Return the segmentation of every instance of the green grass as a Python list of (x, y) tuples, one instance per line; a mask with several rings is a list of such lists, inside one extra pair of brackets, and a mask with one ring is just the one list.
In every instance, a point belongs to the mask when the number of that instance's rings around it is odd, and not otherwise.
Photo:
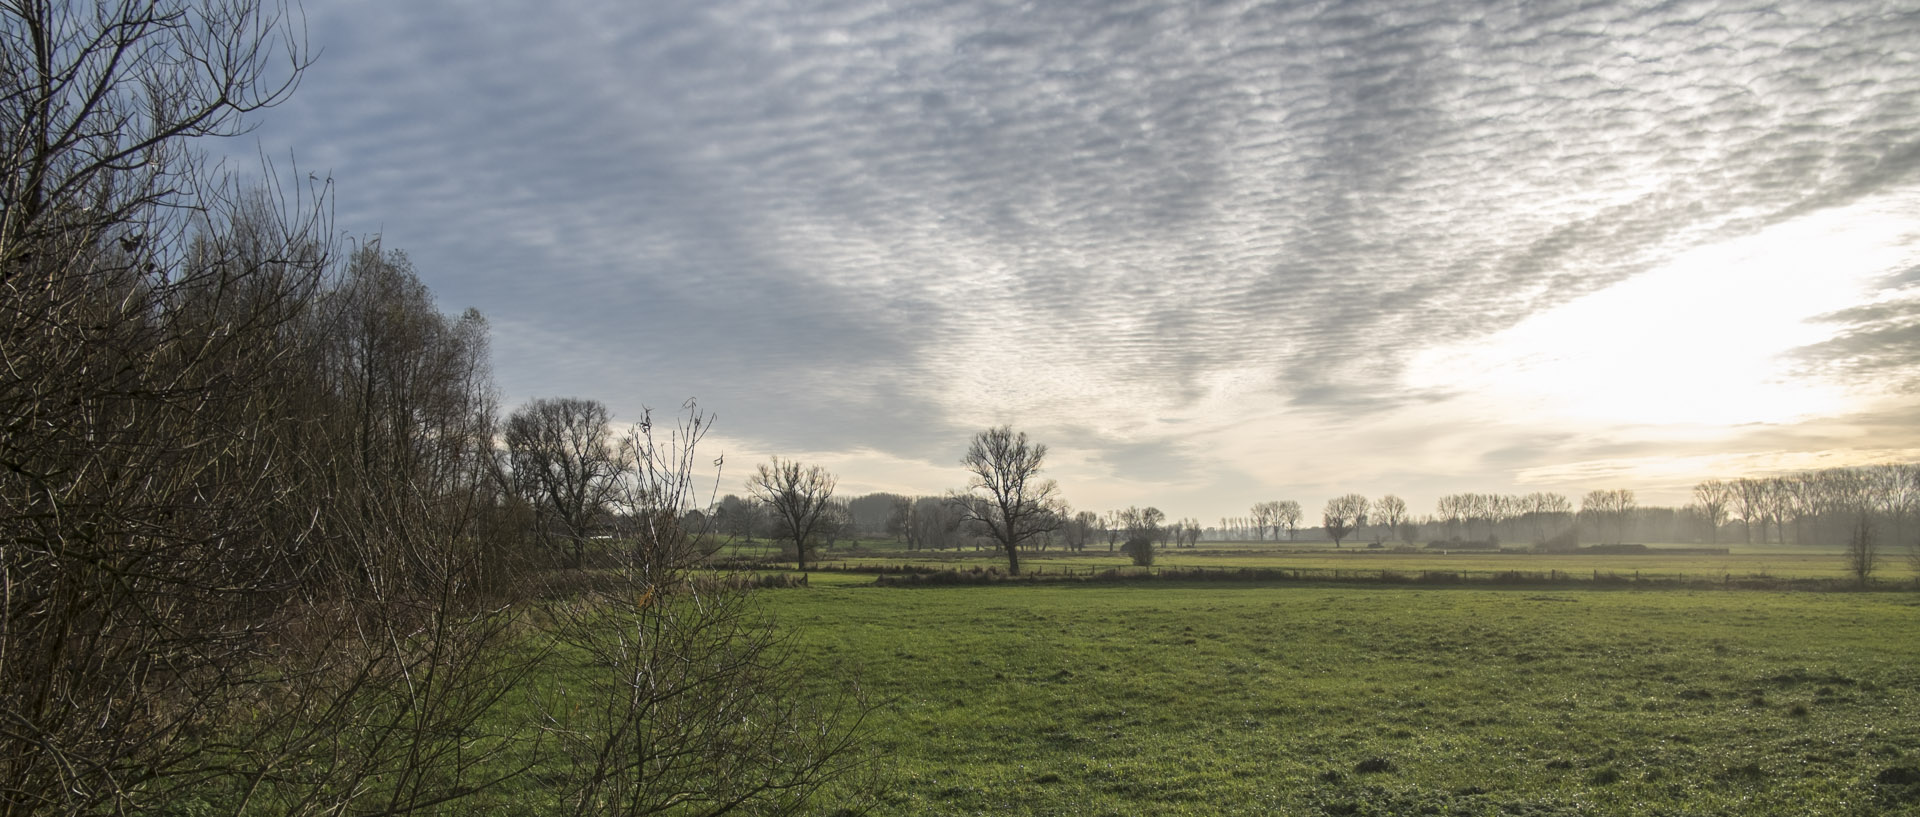
[[(1409, 551), (1367, 548), (1365, 544), (1334, 549), (1329, 543), (1206, 542), (1193, 549), (1160, 548), (1157, 565), (1174, 568), (1271, 568), (1301, 570), (1390, 570), (1402, 572), (1447, 571), (1469, 574), (1490, 574), (1508, 571), (1617, 574), (1659, 578), (1715, 579), (1748, 577), (1842, 579), (1848, 575), (1842, 553), (1832, 548), (1769, 545), (1763, 546), (1725, 545), (1732, 551), (1725, 555), (1675, 554), (1558, 554)], [(864, 541), (856, 548), (844, 545), (819, 553), (813, 561), (829, 568), (913, 564), (960, 568), (1005, 566), (1005, 558), (994, 551), (966, 549), (909, 551), (894, 542)], [(1027, 572), (1087, 571), (1130, 565), (1127, 556), (1108, 552), (1103, 542), (1079, 554), (1059, 550), (1022, 552), (1022, 567)], [(1912, 576), (1905, 554), (1889, 552), (1877, 574), (1881, 581), (1900, 581)], [(764, 543), (757, 546), (733, 546), (729, 554), (768, 557), (777, 556), (778, 550)], [(1697, 545), (1653, 545), (1657, 547), (1701, 547)]]
[(1198, 586), (1013, 586), (895, 589), (826, 581), (818, 573), (811, 589), (764, 592), (823, 688), (856, 679), (882, 706), (870, 721), (870, 747), (882, 793), (875, 814), (1500, 814), (1920, 814), (1920, 597), (1913, 594)]

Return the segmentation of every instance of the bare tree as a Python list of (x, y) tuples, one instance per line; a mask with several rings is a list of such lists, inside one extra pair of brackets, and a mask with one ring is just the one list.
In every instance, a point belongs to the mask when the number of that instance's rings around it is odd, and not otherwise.
[(1109, 552), (1114, 552), (1119, 544), (1125, 540), (1125, 511), (1116, 509), (1107, 512), (1102, 516), (1103, 531), (1109, 545)]
[(820, 534), (821, 545), (829, 551), (843, 538), (853, 543), (858, 543), (858, 529), (853, 512), (845, 502), (835, 500), (829, 502), (822, 515)]
[(1523, 516), (1531, 521), (1533, 544), (1544, 545), (1550, 537), (1565, 529), (1570, 520), (1572, 505), (1566, 496), (1557, 493), (1536, 492), (1523, 497), (1524, 510)]
[(952, 500), (939, 497), (923, 496), (915, 499), (911, 507), (910, 527), (912, 531), (912, 540), (917, 547), (945, 549), (959, 546), (959, 536), (964, 523), (964, 514)]
[(1299, 524), (1303, 517), (1303, 512), (1298, 502), (1291, 500), (1282, 500), (1277, 503), (1274, 512), (1275, 525), (1287, 531), (1289, 541), (1293, 540)]
[(571, 550), (573, 567), (586, 566), (586, 544), (596, 531), (608, 528), (610, 506), (620, 490), (619, 479), (626, 466), (614, 444), (609, 427), (611, 416), (606, 406), (595, 400), (579, 398), (536, 399), (512, 413), (507, 421), (504, 435), (513, 487), (534, 506), (539, 536), (551, 546), (556, 534)]
[(798, 569), (805, 571), (807, 567), (807, 558), (829, 521), (828, 512), (836, 482), (835, 478), (820, 466), (805, 466), (794, 460), (782, 461), (776, 456), (770, 464), (762, 464), (748, 482), (749, 490), (771, 510), (777, 523), (776, 536), (794, 542)]
[(1019, 575), (1019, 549), (1026, 542), (1057, 527), (1061, 519), (1051, 511), (1057, 500), (1058, 488), (1054, 481), (1038, 476), (1044, 464), (1046, 445), (1030, 443), (1025, 432), (1014, 432), (1009, 425), (976, 433), (961, 461), (970, 473), (969, 497), (981, 501), (960, 503), (967, 519), (983, 527), (1007, 557), (1010, 574)]
[(1162, 539), (1165, 513), (1154, 507), (1143, 508), (1130, 507), (1121, 513), (1127, 538), (1122, 549), (1136, 566), (1151, 566), (1156, 560), (1154, 544)]
[(911, 526), (913, 499), (905, 496), (896, 496), (892, 498), (892, 503), (886, 525), (888, 534), (907, 543), (910, 550), (915, 548), (918, 543), (911, 535)]
[(1066, 528), (1067, 534), (1067, 543), (1070, 549), (1076, 552), (1083, 551), (1088, 543), (1093, 540), (1100, 528), (1100, 515), (1091, 511), (1080, 511), (1072, 517)]
[(1196, 547), (1204, 531), (1198, 519), (1188, 518), (1182, 520), (1175, 526), (1177, 543), (1183, 547), (1191, 548)]
[(1849, 537), (1845, 556), (1847, 571), (1863, 589), (1869, 582), (1878, 565), (1879, 557), (1879, 546), (1876, 533), (1868, 520), (1862, 515), (1855, 523)]
[(1631, 490), (1621, 489), (1617, 490), (1592, 490), (1582, 500), (1581, 514), (1594, 525), (1597, 539), (1614, 545), (1623, 541), (1635, 506), (1635, 495)]
[(1279, 510), (1278, 503), (1270, 501), (1253, 504), (1250, 510), (1256, 540), (1264, 540), (1266, 531), (1275, 525)]
[(1405, 501), (1396, 495), (1389, 494), (1374, 502), (1373, 522), (1382, 527), (1385, 536), (1391, 537), (1399, 534), (1402, 523), (1407, 520), (1407, 507)]
[(1357, 494), (1348, 494), (1328, 500), (1323, 510), (1323, 525), (1338, 549), (1341, 540), (1363, 522), (1369, 503), (1364, 496)]
[(109, 241), (164, 266), (162, 243), (188, 233), (185, 221), (195, 209), (219, 204), (209, 199), (218, 184), (191, 146), (196, 138), (235, 135), (251, 128), (246, 116), (289, 99), (310, 59), (300, 30), (282, 11), (253, 2), (201, 3), (188, 0), (104, 0), (98, 3), (34, 2), (8, 4), (0, 14), (0, 129), (6, 135), (0, 153), (0, 266), (11, 276), (17, 262), (54, 259), (59, 247)]
[(1722, 480), (1714, 479), (1700, 482), (1693, 487), (1693, 494), (1702, 514), (1707, 531), (1709, 544), (1717, 544), (1719, 528), (1728, 518), (1728, 507), (1733, 497), (1733, 489)]
[[(615, 579), (552, 604), (553, 636), (585, 659), (561, 662), (557, 679), (569, 692), (564, 705), (545, 712), (543, 725), (566, 761), (547, 772), (563, 782), (565, 812), (576, 815), (718, 814), (797, 814), (808, 808), (809, 795), (857, 768), (853, 740), (868, 709), (856, 700), (816, 706), (797, 662), (741, 581), (694, 573), (704, 533), (675, 524), (697, 506), (694, 450), (711, 423), (692, 405), (667, 439), (656, 438), (652, 423), (644, 420), (630, 436), (629, 517), (648, 522), (633, 529), (635, 559), (615, 570)], [(785, 464), (776, 461), (769, 476), (786, 473)]]
[(749, 543), (754, 542), (754, 536), (764, 529), (765, 508), (759, 501), (751, 496), (745, 498), (728, 493), (716, 503), (712, 515), (724, 533), (730, 537), (739, 537)]
[(1743, 523), (1746, 544), (1752, 546), (1754, 527), (1757, 522), (1761, 525), (1762, 542), (1764, 542), (1764, 520), (1766, 493), (1766, 481), (1761, 479), (1743, 478), (1732, 482), (1733, 497)]

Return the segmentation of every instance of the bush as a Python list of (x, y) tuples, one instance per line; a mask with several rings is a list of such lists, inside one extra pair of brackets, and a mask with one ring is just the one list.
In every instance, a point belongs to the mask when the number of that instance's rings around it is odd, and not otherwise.
[(1155, 553), (1153, 541), (1150, 537), (1142, 535), (1131, 538), (1122, 546), (1123, 551), (1131, 558), (1133, 565), (1145, 567), (1154, 565)]

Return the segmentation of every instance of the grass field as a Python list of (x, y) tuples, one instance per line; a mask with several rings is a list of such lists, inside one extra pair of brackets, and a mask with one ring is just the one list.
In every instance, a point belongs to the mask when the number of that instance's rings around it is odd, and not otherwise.
[[(880, 815), (1391, 814), (1863, 815), (1920, 814), (1920, 594), (1824, 593), (1204, 586), (1004, 586), (907, 589), (874, 587), (848, 576), (817, 574), (812, 588), (764, 592), (823, 688), (855, 680), (881, 704), (868, 724)], [(853, 794), (830, 792), (827, 812)]]
[[(1774, 545), (1726, 545), (1730, 552), (1724, 555), (1647, 553), (1607, 555), (1412, 551), (1406, 552), (1351, 545), (1336, 549), (1326, 542), (1296, 543), (1204, 542), (1192, 549), (1165, 548), (1158, 551), (1157, 565), (1170, 568), (1272, 568), (1306, 570), (1339, 570), (1450, 571), (1469, 574), (1489, 574), (1507, 571), (1637, 574), (1649, 578), (1692, 578), (1751, 577), (1840, 579), (1848, 575), (1844, 558), (1838, 549)], [(828, 566), (866, 567), (909, 564), (946, 567), (1005, 566), (1005, 558), (994, 551), (966, 549), (909, 551), (892, 542), (867, 541), (854, 548), (844, 545), (817, 555), (816, 562)], [(1131, 564), (1126, 555), (1108, 552), (1104, 543), (1077, 554), (1059, 550), (1022, 553), (1022, 567), (1028, 572), (1090, 571)], [(1889, 550), (1883, 557), (1877, 574), (1884, 581), (1909, 580), (1913, 575), (1906, 553)], [(764, 543), (730, 545), (727, 554), (768, 558), (778, 552)], [(1685, 548), (1699, 545), (1651, 545), (1655, 548)]]

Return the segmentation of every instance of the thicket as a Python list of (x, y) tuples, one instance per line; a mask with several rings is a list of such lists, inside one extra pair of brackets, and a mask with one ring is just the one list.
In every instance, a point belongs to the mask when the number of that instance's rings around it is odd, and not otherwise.
[[(692, 452), (708, 422), (694, 407), (660, 440), (643, 420), (620, 475), (621, 560), (582, 583), (534, 543), (540, 512), (493, 443), (500, 429), (489, 373), (486, 323), (479, 314), (443, 315), (403, 254), (372, 242), (343, 247), (328, 216), (329, 181), (242, 186), (212, 172), (193, 139), (244, 132), (248, 115), (288, 98), (308, 62), (303, 35), (285, 10), (253, 2), (12, 3), (0, 10), (0, 721), (0, 811), (9, 814), (205, 813), (380, 814), (452, 811), (537, 767), (548, 794), (573, 813), (789, 813), (821, 782), (844, 772), (850, 725), (802, 706), (791, 666), (740, 582), (692, 581), (703, 533), (680, 523), (692, 505)], [(523, 716), (533, 679), (566, 687), (569, 699)]]

